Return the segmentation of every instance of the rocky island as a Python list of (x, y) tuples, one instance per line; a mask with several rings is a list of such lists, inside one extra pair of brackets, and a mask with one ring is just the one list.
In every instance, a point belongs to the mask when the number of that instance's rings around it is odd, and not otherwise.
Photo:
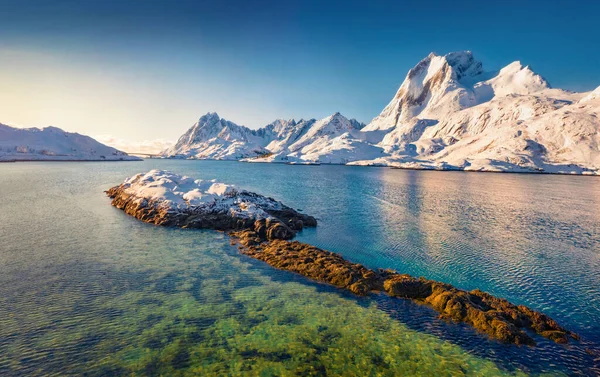
[(314, 227), (317, 223), (314, 217), (302, 214), (274, 199), (236, 188), (234, 186), (210, 180), (198, 180), (161, 170), (153, 170), (143, 174), (138, 174), (129, 178), (123, 183), (106, 191), (107, 195), (112, 199), (112, 205), (145, 222), (166, 226), (212, 229), (223, 231), (250, 229), (258, 234), (266, 240), (280, 239), (284, 240), (293, 238), (298, 231), (305, 227)]
[(274, 199), (211, 180), (198, 180), (161, 170), (152, 171), (127, 178), (125, 182), (106, 191), (114, 206), (145, 222), (166, 226), (214, 229), (228, 232), (243, 254), (265, 262), (276, 268), (297, 273), (312, 279), (346, 289), (358, 295), (366, 295), (372, 292), (383, 292), (393, 297), (409, 299), (429, 306), (440, 313), (441, 318), (468, 324), (491, 337), (505, 343), (534, 345), (535, 341), (527, 332), (533, 332), (559, 343), (567, 343), (569, 338), (578, 339), (577, 335), (565, 329), (548, 316), (522, 305), (517, 305), (478, 290), (465, 291), (448, 284), (381, 269), (373, 270), (361, 265), (348, 261), (339, 255), (310, 245), (290, 240), (305, 227), (314, 227), (318, 224), (314, 217), (301, 213)]

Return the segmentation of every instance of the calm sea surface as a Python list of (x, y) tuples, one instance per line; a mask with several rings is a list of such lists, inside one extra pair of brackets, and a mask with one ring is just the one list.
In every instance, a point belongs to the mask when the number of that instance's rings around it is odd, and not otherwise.
[[(128, 375), (275, 376), (521, 375), (600, 375), (600, 179), (588, 177), (419, 171), (337, 166), (296, 166), (206, 161), (149, 160), (142, 162), (98, 163), (26, 163), (0, 164), (0, 376)], [(546, 313), (582, 336), (582, 341), (564, 347), (537, 337), (538, 347), (521, 347), (498, 344), (462, 324), (445, 323), (425, 306), (380, 295), (360, 298), (287, 272), (283, 272), (241, 255), (220, 232), (162, 228), (140, 222), (111, 206), (103, 191), (129, 176), (153, 168), (165, 169), (199, 178), (225, 181), (278, 199), (319, 219), (319, 227), (302, 232), (297, 239), (339, 253), (351, 261), (446, 282), (464, 289), (478, 288)]]

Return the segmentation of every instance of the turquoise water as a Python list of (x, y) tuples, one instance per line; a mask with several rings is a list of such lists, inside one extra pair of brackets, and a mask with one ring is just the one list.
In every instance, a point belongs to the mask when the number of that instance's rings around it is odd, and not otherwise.
[[(600, 184), (596, 178), (582, 177), (432, 172), (337, 166), (292, 166), (203, 161), (148, 160), (143, 162), (103, 163), (20, 163), (0, 165), (0, 375), (238, 375), (263, 376), (324, 375), (388, 376), (399, 375), (598, 375), (600, 371)], [(240, 256), (223, 233), (161, 228), (139, 222), (112, 207), (102, 191), (132, 174), (160, 167), (200, 178), (214, 178), (277, 198), (320, 219), (318, 228), (304, 231), (298, 239), (342, 254), (348, 259), (373, 267), (389, 268), (454, 284), (463, 289), (478, 288), (547, 313), (582, 336), (582, 343), (562, 346), (537, 338), (537, 348), (500, 345), (466, 326), (442, 322), (427, 307), (382, 296), (360, 298)]]

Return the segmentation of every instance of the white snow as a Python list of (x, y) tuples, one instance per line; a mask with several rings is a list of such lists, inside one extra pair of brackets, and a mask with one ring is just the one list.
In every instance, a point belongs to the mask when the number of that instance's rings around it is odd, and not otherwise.
[(169, 171), (155, 169), (145, 173), (141, 173), (126, 179), (123, 184), (124, 192), (132, 196), (137, 200), (143, 200), (155, 202), (174, 211), (195, 211), (199, 213), (228, 213), (232, 216), (255, 219), (264, 219), (273, 218), (264, 210), (283, 210), (283, 205), (276, 200), (238, 189), (234, 186), (212, 180), (202, 180), (180, 175)]
[(131, 156), (114, 148), (102, 144), (88, 136), (66, 132), (57, 127), (33, 128), (15, 128), (0, 123), (0, 161), (31, 160), (141, 160), (137, 157)]
[[(590, 93), (577, 93), (551, 88), (548, 82), (529, 67), (516, 61), (495, 72), (486, 72), (470, 51), (440, 55), (432, 53), (410, 70), (394, 97), (378, 116), (365, 126), (338, 113), (320, 120), (277, 120), (264, 128), (254, 131), (246, 128), (226, 145), (219, 139), (198, 138), (197, 124), (180, 139), (181, 145), (178, 151), (167, 151), (166, 155), (173, 156), (182, 150), (184, 155), (205, 158), (227, 158), (253, 162), (318, 163), (391, 166), (408, 168), (567, 173), (572, 174), (600, 174), (600, 87)], [(206, 114), (214, 118), (215, 133), (222, 132), (229, 135), (229, 122), (220, 119), (214, 114)]]
[(582, 103), (600, 98), (600, 86), (593, 91), (589, 93), (583, 98), (579, 101)]
[(550, 88), (550, 86), (545, 79), (535, 73), (528, 67), (523, 67), (519, 60), (510, 64), (499, 71), (497, 75), (490, 79), (476, 83), (473, 87), (478, 103), (486, 102), (496, 96), (504, 96), (514, 94), (526, 95), (541, 91)]

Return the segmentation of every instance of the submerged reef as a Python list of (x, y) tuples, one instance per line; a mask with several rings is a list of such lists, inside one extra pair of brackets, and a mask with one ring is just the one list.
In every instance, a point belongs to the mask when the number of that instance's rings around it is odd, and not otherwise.
[(465, 323), (501, 342), (522, 345), (535, 345), (535, 341), (526, 331), (531, 331), (559, 343), (567, 343), (569, 338), (578, 339), (577, 335), (565, 329), (548, 316), (522, 305), (515, 305), (479, 290), (465, 291), (444, 283), (381, 269), (373, 270), (346, 260), (340, 255), (306, 244), (289, 240), (305, 227), (314, 227), (318, 224), (314, 217), (301, 213), (271, 198), (213, 181), (196, 180), (161, 170), (152, 171), (129, 178), (122, 184), (105, 191), (112, 200), (112, 205), (145, 222), (166, 226), (214, 229), (228, 232), (243, 254), (265, 262), (278, 269), (295, 272), (312, 279), (346, 289), (358, 295), (366, 295), (372, 292), (384, 292), (393, 297), (405, 298), (428, 305), (438, 312), (442, 318)]
[(441, 318), (466, 323), (494, 338), (505, 343), (535, 345), (535, 340), (524, 331), (530, 330), (558, 343), (567, 343), (569, 338), (578, 339), (577, 335), (563, 328), (550, 317), (522, 305), (514, 305), (504, 299), (498, 298), (479, 290), (467, 291), (456, 288), (451, 285), (423, 278), (417, 278), (390, 270), (372, 270), (360, 264), (351, 263), (338, 254), (296, 241), (275, 240), (269, 241), (249, 229), (229, 234), (240, 244), (239, 248), (242, 253), (265, 262), (279, 269), (295, 272), (312, 279), (346, 289), (358, 295), (365, 295), (373, 291), (386, 293), (391, 296), (410, 299), (430, 306), (440, 313)]

